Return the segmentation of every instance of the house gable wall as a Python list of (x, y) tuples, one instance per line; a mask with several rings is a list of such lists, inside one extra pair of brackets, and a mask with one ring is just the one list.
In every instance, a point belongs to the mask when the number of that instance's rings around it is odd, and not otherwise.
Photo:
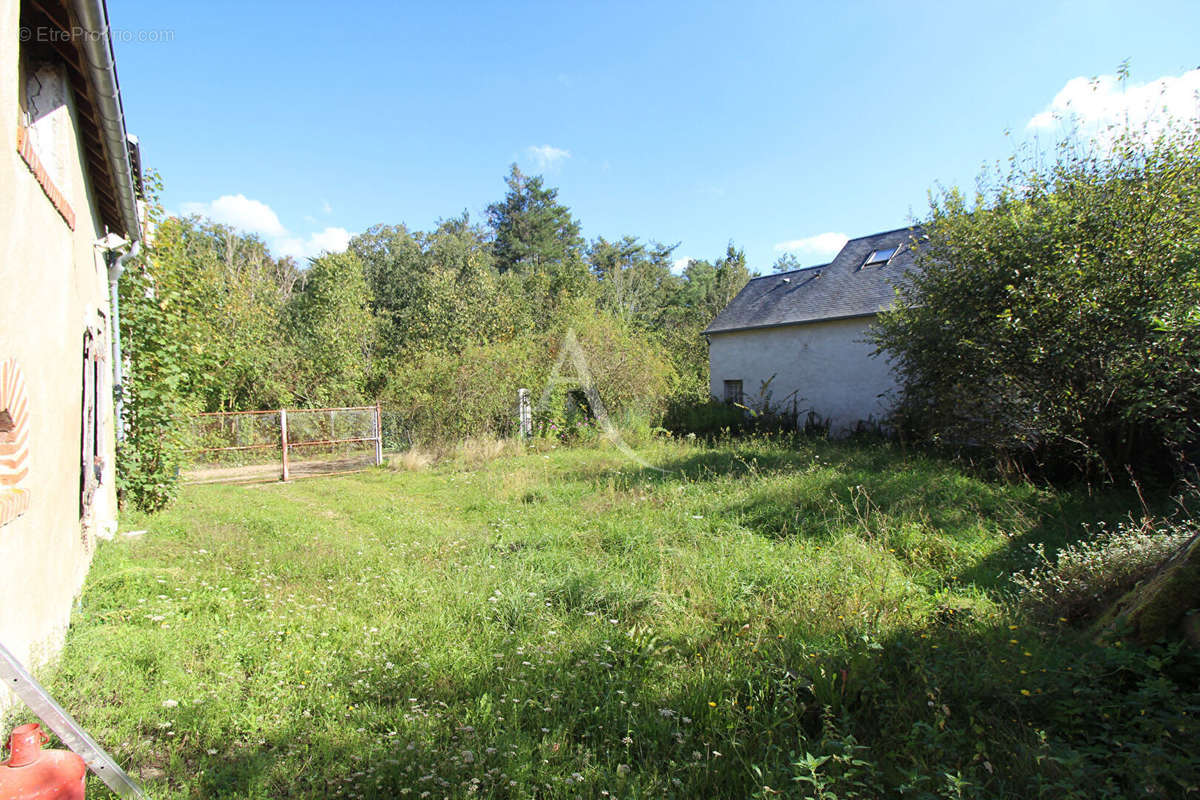
[[(28, 398), (28, 472), (20, 484), (28, 493), (20, 512), (0, 525), (0, 642), (34, 668), (58, 651), (73, 604), (87, 570), (97, 536), (115, 527), (114, 438), (111, 393), (102, 394), (100, 434), (107, 457), (90, 520), (80, 519), (80, 485), (84, 336), (89, 327), (105, 329), (106, 342), (111, 334), (106, 265), (94, 242), (106, 234), (97, 212), (79, 134), (79, 120), (69, 92), (64, 92), (52, 146), (39, 134), (37, 146), (55, 151), (38, 153), (46, 173), (40, 176), (18, 150), (18, 131), (21, 125), (19, 46), (20, 1), (0, 0), (0, 173), (0, 362), (11, 358), (19, 366)], [(48, 179), (74, 214), (74, 230), (45, 186)], [(14, 701), (6, 690), (0, 690), (0, 711)]]
[[(794, 402), (802, 423), (810, 409), (831, 422), (832, 433), (841, 434), (851, 431), (859, 421), (880, 420), (889, 408), (888, 398), (880, 397), (897, 388), (897, 381), (885, 359), (871, 355), (875, 347), (864, 341), (873, 316), (731, 332), (710, 335), (710, 392), (718, 399), (723, 398), (724, 380), (742, 380), (746, 406), (759, 408), (765, 399), (772, 407), (791, 409)], [(764, 385), (769, 397), (763, 397)]]

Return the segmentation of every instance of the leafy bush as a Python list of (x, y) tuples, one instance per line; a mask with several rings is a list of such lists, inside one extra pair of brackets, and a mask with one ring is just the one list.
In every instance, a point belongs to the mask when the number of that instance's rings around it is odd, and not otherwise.
[[(630, 414), (658, 416), (664, 411), (666, 393), (674, 378), (673, 370), (653, 338), (609, 316), (586, 310), (574, 317), (573, 326), (596, 391), (608, 414), (614, 417)], [(556, 359), (566, 341), (565, 336), (555, 333), (550, 338), (550, 351)], [(566, 376), (574, 376), (569, 358), (561, 373)]]
[[(694, 434), (698, 436), (711, 437), (729, 433), (795, 433), (798, 429), (797, 415), (792, 411), (771, 408), (755, 409), (743, 405), (725, 403), (713, 398), (701, 401), (688, 397), (676, 397), (669, 400), (662, 427), (674, 434)], [(828, 426), (819, 424), (805, 424), (804, 433), (816, 434), (821, 431), (828, 432)]]
[(545, 406), (538, 409), (534, 416), (534, 435), (563, 442), (580, 441), (594, 441), (600, 435), (600, 428), (596, 416), (596, 412), (591, 409), (586, 392), (580, 389), (568, 389), (562, 385), (552, 387), (545, 397)]
[(1049, 619), (1075, 619), (1085, 617), (1098, 610), (1099, 606), (1131, 588), (1152, 573), (1200, 531), (1200, 526), (1193, 520), (1179, 522), (1145, 519), (1139, 523), (1127, 522), (1110, 531), (1101, 523), (1098, 532), (1087, 540), (1065, 548), (1049, 560), (1040, 544), (1033, 548), (1042, 562), (1040, 566), (1014, 574), (1013, 580), (1019, 589), (1019, 606), (1034, 616)]
[(669, 431), (676, 434), (691, 434), (713, 436), (725, 431), (737, 430), (743, 422), (744, 412), (739, 408), (712, 398), (700, 400), (690, 397), (673, 397), (668, 402), (667, 410), (664, 416), (663, 426)]
[[(414, 353), (398, 360), (387, 380), (383, 403), (403, 415), (416, 442), (432, 443), (456, 441), (472, 436), (509, 436), (515, 432), (518, 388), (528, 388), (540, 423), (556, 435), (589, 438), (591, 410), (567, 403), (571, 391), (562, 384), (552, 386), (543, 408), (539, 407), (554, 364), (567, 340), (566, 330), (573, 330), (595, 390), (609, 415), (619, 417), (628, 414), (658, 416), (671, 376), (671, 367), (656, 352), (650, 340), (612, 319), (601, 315), (572, 327), (564, 321), (558, 332), (465, 348), (460, 352), (429, 351)], [(579, 377), (569, 358), (560, 371), (560, 377), (573, 380)]]
[(913, 241), (919, 269), (899, 291), (895, 309), (879, 317), (874, 341), (892, 357), (904, 384), (899, 416), (903, 426), (926, 438), (955, 445), (971, 444), (1038, 466), (1112, 475), (1127, 465), (1151, 473), (1169, 465), (1168, 452), (1187, 452), (1200, 443), (1200, 335), (1200, 122), (1189, 121), (1153, 139), (1146, 130), (1124, 130), (1102, 143), (1063, 142), (1048, 165), (1035, 154), (1013, 157), (1008, 171), (984, 175), (972, 203), (956, 188), (934, 196), (922, 235)]
[(1040, 773), (1035, 780), (1039, 796), (1075, 800), (1102, 798), (1176, 798), (1193, 796), (1200, 774), (1200, 761), (1193, 757), (1193, 742), (1200, 731), (1194, 719), (1200, 710), (1200, 660), (1194, 647), (1180, 641), (1141, 648), (1116, 644), (1097, 647), (1059, 669), (1048, 670), (1040, 692), (1027, 698), (1022, 712), (1034, 718), (1038, 740), (1034, 752)]
[(411, 354), (391, 369), (383, 395), (384, 405), (397, 411), (406, 421), (413, 441), (428, 444), (462, 440), (473, 435), (510, 433), (515, 421), (517, 388), (538, 385), (540, 354), (532, 341), (519, 341), (471, 346), (458, 353), (430, 351)]
[[(197, 357), (188, 339), (196, 331), (189, 312), (191, 285), (174, 261), (152, 266), (151, 255), (157, 254), (159, 247), (148, 247), (126, 267), (119, 281), (121, 339), (127, 365), (122, 386), (117, 388), (123, 403), (123, 429), (117, 445), (117, 488), (121, 504), (152, 512), (165, 507), (175, 497), (187, 439), (184, 419), (193, 406), (182, 389), (196, 370)], [(163, 210), (155, 199), (148, 207), (152, 222), (159, 222)], [(148, 178), (152, 199), (162, 184), (153, 172)]]

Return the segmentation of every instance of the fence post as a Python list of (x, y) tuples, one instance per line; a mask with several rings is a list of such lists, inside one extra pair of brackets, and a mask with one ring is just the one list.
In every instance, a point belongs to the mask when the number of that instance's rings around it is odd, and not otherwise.
[(375, 407), (375, 426), (376, 430), (375, 451), (375, 466), (381, 466), (383, 462), (383, 439), (381, 409), (381, 405), (378, 401)]
[(282, 476), (281, 480), (285, 482), (289, 480), (288, 443), (288, 439), (286, 409), (280, 409), (280, 416), (281, 436), (282, 458)]
[(521, 387), (518, 391), (519, 434), (526, 439), (532, 436), (532, 419), (530, 397), (529, 390)]

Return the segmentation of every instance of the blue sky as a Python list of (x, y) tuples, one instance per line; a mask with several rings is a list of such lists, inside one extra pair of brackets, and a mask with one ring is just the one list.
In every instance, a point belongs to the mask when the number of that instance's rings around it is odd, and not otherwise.
[(716, 258), (732, 239), (762, 272), (788, 247), (806, 264), (826, 260), (841, 238), (898, 227), (925, 209), (927, 191), (937, 183), (971, 186), (983, 163), (1008, 157), (1016, 140), (1051, 131), (1028, 126), (1058, 99), (1101, 119), (1131, 100), (1113, 84), (1091, 93), (1079, 78), (1111, 74), (1129, 58), (1133, 85), (1166, 86), (1174, 103), (1188, 106), (1200, 80), (1200, 2), (925, 2), (525, 3), (269, 2), (108, 0), (128, 126), (141, 139), (144, 160), (165, 178), (164, 202), (170, 211), (199, 211), (262, 234), (277, 250), (301, 256), (344, 246), (345, 237), (380, 222), (424, 229), (465, 209), (475, 217), (501, 196), (509, 163), (545, 177), (580, 219), (586, 237), (632, 235), (678, 245), (677, 257)]

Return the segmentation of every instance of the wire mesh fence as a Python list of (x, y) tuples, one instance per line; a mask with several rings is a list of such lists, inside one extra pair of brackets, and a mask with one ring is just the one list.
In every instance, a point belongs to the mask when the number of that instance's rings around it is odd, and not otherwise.
[(186, 483), (227, 483), (284, 480), (357, 471), (381, 464), (385, 449), (399, 449), (407, 444), (407, 436), (397, 415), (384, 413), (379, 406), (205, 413), (191, 418), (191, 441), (189, 464), (182, 477)]

